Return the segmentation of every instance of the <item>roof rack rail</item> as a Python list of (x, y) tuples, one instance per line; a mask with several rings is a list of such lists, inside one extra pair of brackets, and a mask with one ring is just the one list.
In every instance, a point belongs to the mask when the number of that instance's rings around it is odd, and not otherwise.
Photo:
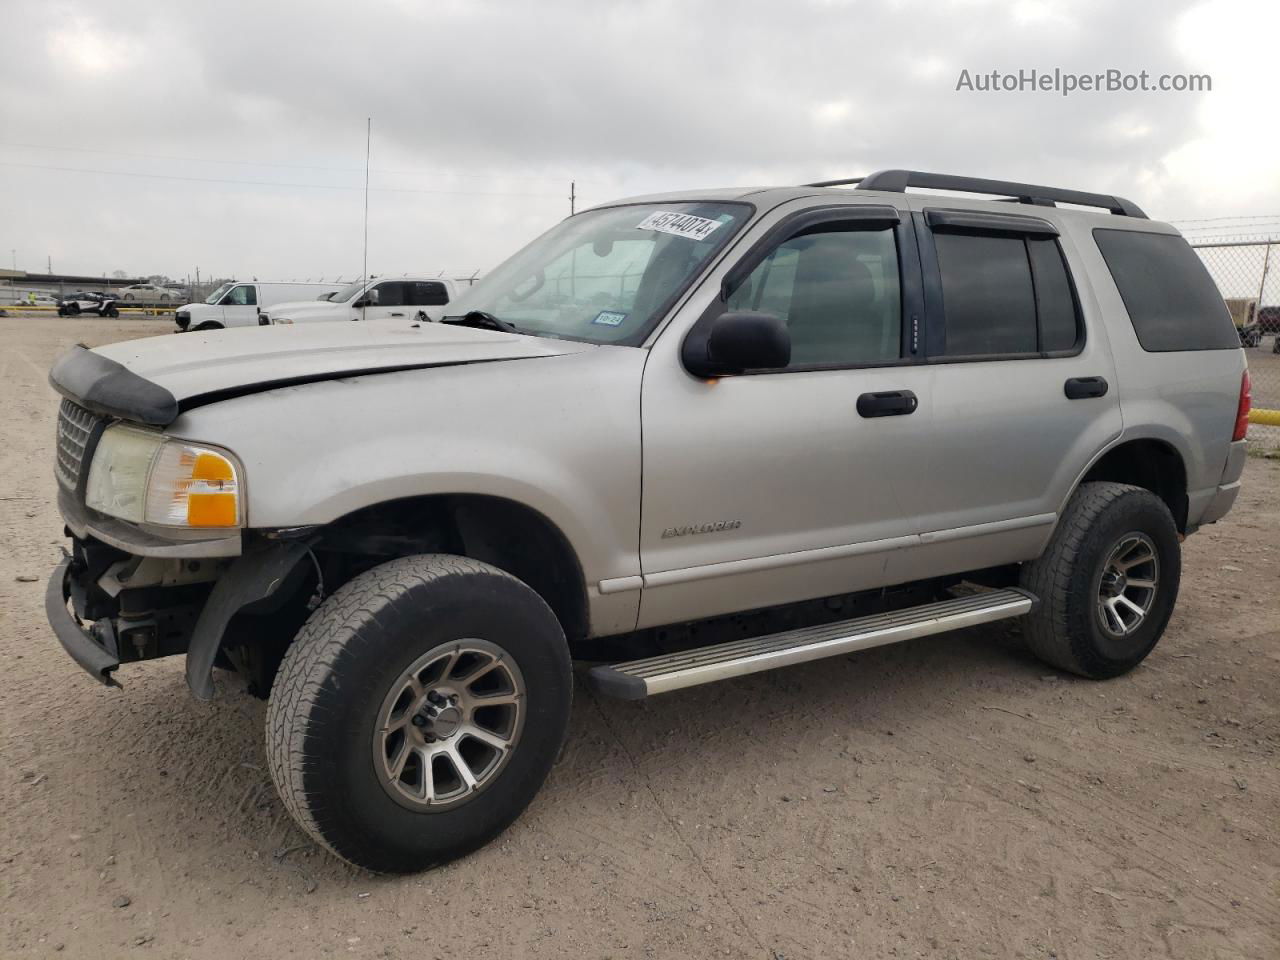
[(908, 187), (997, 195), (1023, 203), (1047, 206), (1063, 203), (1107, 209), (1111, 214), (1147, 219), (1146, 215), (1136, 204), (1122, 197), (1015, 182), (904, 170), (882, 170), (863, 177), (805, 184), (812, 187), (855, 185), (857, 189), (904, 193)]

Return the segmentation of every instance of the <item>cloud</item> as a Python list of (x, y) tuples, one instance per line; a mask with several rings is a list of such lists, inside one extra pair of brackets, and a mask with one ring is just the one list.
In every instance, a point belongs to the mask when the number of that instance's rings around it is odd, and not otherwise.
[[(10, 0), (9, 33), (22, 38), (0, 62), (0, 241), (30, 267), (57, 251), (59, 269), (221, 273), (264, 276), (348, 275), (360, 265), (365, 117), (374, 117), (369, 263), (380, 272), (486, 269), (567, 212), (569, 180), (577, 180), (580, 207), (629, 194), (700, 186), (800, 182), (901, 166), (1046, 182), (1126, 194), (1163, 217), (1257, 212), (1280, 201), (1268, 159), (1221, 146), (1249, 116), (1264, 129), (1269, 87), (1240, 65), (1231, 41), (1254, 31), (1262, 4), (1005, 0), (808, 3), (543, 0), (535, 5), (476, 0), (369, 2), (162, 4), (137, 0)], [(1212, 72), (1212, 94), (956, 93), (958, 71), (1034, 69)], [(1195, 182), (1211, 163), (1239, 188), (1217, 195)]]

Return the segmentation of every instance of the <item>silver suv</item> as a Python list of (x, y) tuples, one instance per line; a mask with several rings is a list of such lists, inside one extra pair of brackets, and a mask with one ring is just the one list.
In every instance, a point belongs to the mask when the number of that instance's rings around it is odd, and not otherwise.
[(567, 729), (574, 659), (598, 662), (585, 676), (602, 695), (637, 698), (962, 627), (1020, 616), (1029, 648), (1054, 667), (1101, 680), (1134, 668), (1157, 644), (1176, 602), (1182, 537), (1226, 514), (1239, 492), (1248, 401), (1246, 362), (1222, 298), (1187, 242), (1122, 198), (1022, 184), (890, 170), (857, 180), (783, 188), (698, 191), (615, 202), (570, 217), (520, 251), (450, 305), (443, 320), (255, 328), (71, 349), (50, 372), (62, 400), (57, 437), (57, 496), (73, 547), (48, 584), (47, 617), (70, 656), (105, 684), (121, 664), (184, 653), (192, 694), (212, 698), (214, 668), (235, 669), (268, 704), (266, 748), (278, 792), (302, 828), (339, 856), (375, 871), (413, 871), (459, 856), (492, 839), (521, 813), (550, 771)]

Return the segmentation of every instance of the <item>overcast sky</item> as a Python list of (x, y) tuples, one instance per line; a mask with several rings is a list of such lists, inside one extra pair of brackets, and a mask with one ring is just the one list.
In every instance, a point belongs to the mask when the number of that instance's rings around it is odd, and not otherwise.
[[(43, 272), (49, 255), (57, 272), (235, 276), (284, 279), (353, 276), (361, 269), (365, 117), (373, 117), (368, 263), (372, 273), (484, 271), (568, 213), (568, 181), (577, 180), (580, 208), (631, 194), (709, 186), (791, 183), (900, 167), (1033, 181), (1127, 195), (1159, 219), (1258, 217), (1248, 221), (1186, 224), (1204, 234), (1229, 228), (1280, 234), (1280, 124), (1276, 123), (1280, 5), (1271, 0), (1070, 0), (664, 2), (435, 0), (167, 3), (120, 0), (3, 0), (4, 56), (0, 60), (0, 254), (3, 266)], [(1211, 74), (1211, 93), (980, 93), (955, 90), (960, 71), (1072, 70)]]

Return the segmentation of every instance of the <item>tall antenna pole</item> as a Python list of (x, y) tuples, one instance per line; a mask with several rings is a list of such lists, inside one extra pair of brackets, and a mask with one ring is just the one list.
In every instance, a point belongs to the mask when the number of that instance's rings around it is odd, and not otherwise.
[(367, 262), (368, 216), (369, 174), (369, 164), (371, 148), (371, 116), (367, 121), (366, 154), (365, 184), (364, 197), (364, 236), (363, 259), (363, 277), (366, 283), (368, 279)]
[(570, 210), (571, 216), (575, 214), (576, 191), (576, 182), (571, 180), (571, 185), (569, 198), (570, 202)]

